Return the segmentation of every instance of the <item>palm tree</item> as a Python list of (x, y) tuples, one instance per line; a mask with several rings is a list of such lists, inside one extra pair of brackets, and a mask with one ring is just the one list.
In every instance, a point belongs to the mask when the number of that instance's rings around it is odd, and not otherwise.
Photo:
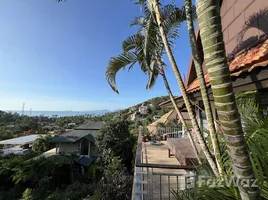
[[(151, 14), (145, 10), (145, 17), (136, 17), (134, 21), (130, 25), (139, 25), (140, 29), (136, 35), (129, 37), (123, 42), (123, 47), (124, 53), (116, 57), (112, 57), (107, 68), (106, 75), (108, 81), (113, 90), (118, 93), (115, 80), (116, 74), (121, 68), (124, 68), (128, 65), (130, 65), (130, 70), (137, 61), (139, 63), (142, 69), (145, 73), (149, 74), (149, 79), (146, 88), (149, 89), (153, 86), (159, 74), (162, 76), (165, 86), (170, 98), (182, 124), (185, 128), (187, 134), (189, 131), (181, 113), (176, 103), (168, 82), (166, 77), (164, 68), (165, 64), (162, 60), (163, 52), (164, 49), (159, 36), (157, 32), (157, 25), (150, 15)], [(170, 38), (170, 43), (172, 43), (172, 39), (177, 38), (177, 33), (176, 28), (181, 22), (186, 17), (181, 10), (170, 5), (166, 6), (162, 10), (162, 14), (166, 16), (166, 26), (165, 26), (168, 31)], [(189, 134), (189, 139), (193, 147), (193, 149), (198, 159), (197, 149), (190, 134)]]
[(204, 75), (202, 68), (202, 64), (200, 55), (197, 48), (197, 44), (194, 31), (193, 19), (192, 8), (192, 1), (190, 0), (184, 0), (184, 1), (188, 31), (190, 42), (190, 46), (191, 46), (194, 63), (198, 79), (200, 83), (200, 87), (202, 99), (204, 103), (204, 105), (207, 121), (213, 149), (216, 160), (216, 162), (220, 175), (222, 175), (223, 171), (222, 167), (221, 158), (219, 147), (216, 134), (216, 130), (213, 118), (212, 111), (209, 101), (209, 99), (206, 87)]
[[(229, 156), (231, 160), (233, 172), (238, 180), (244, 179), (251, 181), (255, 180), (255, 176), (248, 152), (244, 134), (242, 128), (240, 117), (237, 106), (230, 76), (230, 73), (226, 57), (225, 46), (223, 40), (223, 36), (221, 24), (220, 8), (218, 1), (210, 0), (198, 0), (196, 6), (197, 4), (198, 25), (199, 23), (200, 32), (204, 53), (204, 57), (210, 78), (211, 86), (215, 104), (221, 125), (227, 144)], [(258, 187), (246, 187), (239, 183), (239, 189), (242, 200), (249, 199), (259, 199), (259, 194)]]
[[(240, 93), (236, 95), (236, 99), (239, 112), (240, 112), (247, 144), (248, 150), (251, 154), (249, 155), (254, 167), (253, 168), (254, 171), (258, 180), (257, 184), (258, 184), (261, 189), (260, 194), (263, 199), (268, 199), (268, 185), (267, 181), (268, 171), (268, 159), (266, 155), (268, 151), (267, 138), (268, 140), (268, 116), (263, 116), (262, 110), (260, 110), (258, 99), (258, 93), (255, 91), (249, 91), (251, 92)], [(173, 192), (176, 200), (186, 200), (191, 199), (206, 200), (223, 199), (221, 200), (232, 199), (241, 199), (239, 192), (235, 186), (230, 180), (232, 180), (232, 169), (230, 160), (227, 151), (227, 146), (224, 138), (221, 133), (218, 138), (220, 142), (220, 149), (224, 166), (227, 172), (228, 172), (224, 178), (232, 185), (221, 185), (224, 187), (215, 187), (216, 185), (221, 184), (222, 180), (218, 180), (214, 186), (205, 184), (199, 185), (195, 188), (178, 192)], [(197, 172), (198, 175), (208, 176), (211, 175), (211, 170), (210, 170), (204, 166), (199, 166)]]
[(210, 165), (213, 171), (216, 176), (220, 176), (215, 162), (206, 145), (200, 129), (194, 114), (193, 109), (190, 103), (190, 101), (187, 95), (185, 87), (179, 71), (174, 57), (171, 48), (169, 44), (167, 35), (163, 25), (163, 19), (160, 11), (159, 0), (148, 0), (148, 2), (144, 2), (149, 4), (148, 7), (152, 9), (150, 10), (155, 17), (158, 25), (160, 34), (166, 51), (173, 70), (179, 86), (181, 90), (182, 96), (184, 100), (187, 110), (188, 111), (195, 134), (202, 149), (204, 154)]

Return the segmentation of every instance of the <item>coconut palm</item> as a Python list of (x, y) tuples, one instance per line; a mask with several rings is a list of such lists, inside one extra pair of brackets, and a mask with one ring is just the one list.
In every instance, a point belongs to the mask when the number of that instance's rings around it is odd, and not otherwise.
[[(117, 92), (116, 84), (115, 80), (116, 74), (120, 69), (124, 68), (128, 65), (130, 65), (129, 70), (137, 62), (139, 63), (142, 69), (145, 73), (149, 75), (149, 79), (146, 88), (150, 89), (154, 84), (158, 75), (162, 76), (165, 86), (174, 107), (179, 117), (179, 119), (183, 126), (185, 127), (186, 133), (190, 133), (185, 122), (181, 113), (176, 103), (168, 82), (166, 77), (164, 68), (165, 64), (161, 59), (164, 53), (164, 49), (160, 37), (155, 19), (149, 14), (151, 14), (145, 6), (144, 11), (145, 16), (136, 17), (131, 25), (139, 25), (139, 30), (137, 34), (126, 39), (123, 43), (123, 47), (124, 53), (118, 56), (111, 59), (107, 68), (106, 75), (108, 81), (113, 90)], [(177, 27), (185, 18), (183, 10), (173, 7), (175, 6), (167, 5), (160, 11), (165, 18), (164, 25), (169, 37), (169, 44), (172, 45), (173, 40), (178, 36)], [(188, 134), (191, 143), (194, 151), (198, 159), (197, 149), (190, 134)]]
[(221, 165), (221, 157), (218, 143), (216, 134), (216, 130), (213, 118), (212, 111), (209, 101), (209, 99), (206, 87), (204, 75), (202, 68), (202, 64), (200, 55), (198, 50), (197, 47), (196, 37), (195, 37), (193, 20), (192, 7), (192, 1), (190, 0), (184, 0), (184, 1), (188, 31), (190, 41), (190, 45), (192, 50), (192, 54), (198, 80), (199, 80), (202, 99), (203, 101), (206, 115), (209, 132), (214, 153), (216, 159), (216, 163), (220, 174), (224, 173), (223, 172)]
[[(226, 139), (229, 155), (231, 159), (232, 167), (234, 175), (239, 179), (246, 179), (252, 182), (255, 177), (252, 164), (251, 164), (246, 142), (242, 128), (240, 117), (237, 107), (231, 81), (229, 68), (228, 66), (223, 38), (219, 2), (212, 0), (197, 0), (197, 6), (198, 22), (200, 30), (200, 34), (204, 52), (204, 57), (209, 76), (216, 109), (217, 110), (223, 133)], [(246, 187), (239, 183), (239, 190), (242, 199), (257, 199), (259, 195), (258, 188)]]
[(164, 23), (163, 17), (160, 11), (159, 0), (148, 0), (146, 1), (140, 1), (140, 3), (145, 4), (147, 4), (153, 16), (155, 16), (159, 29), (160, 34), (166, 51), (173, 70), (179, 86), (181, 90), (181, 93), (185, 103), (193, 128), (195, 132), (195, 134), (204, 154), (210, 165), (213, 171), (216, 176), (220, 176), (215, 162), (212, 156), (209, 151), (208, 147), (206, 145), (199, 126), (195, 117), (192, 106), (186, 92), (185, 86), (182, 79), (181, 75), (179, 71), (169, 43), (166, 31), (164, 27)]

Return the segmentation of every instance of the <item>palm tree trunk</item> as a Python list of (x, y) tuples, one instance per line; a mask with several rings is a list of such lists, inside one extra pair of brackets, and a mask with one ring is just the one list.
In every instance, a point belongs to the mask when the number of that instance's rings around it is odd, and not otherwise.
[(198, 154), (197, 148), (193, 141), (192, 135), (191, 135), (183, 117), (179, 109), (177, 104), (176, 103), (173, 95), (168, 82), (166, 78), (165, 72), (163, 67), (161, 61), (157, 63), (159, 63), (160, 73), (162, 76), (165, 86), (170, 98), (173, 105), (179, 117), (180, 122), (181, 122), (183, 127), (184, 127), (189, 138), (191, 144), (193, 148), (195, 154), (197, 158), (199, 163), (201, 164), (201, 161), (198, 155)]
[(209, 99), (205, 83), (204, 75), (203, 73), (201, 59), (200, 55), (197, 49), (197, 44), (195, 36), (194, 29), (192, 13), (192, 1), (190, 0), (184, 0), (185, 9), (186, 13), (186, 17), (190, 42), (190, 46), (191, 46), (194, 63), (198, 79), (200, 83), (201, 94), (204, 105), (207, 121), (212, 144), (213, 150), (216, 160), (216, 162), (220, 175), (224, 174), (223, 173), (221, 158), (220, 151), (218, 143), (216, 134), (216, 130), (213, 118), (212, 111), (209, 101)]
[[(198, 0), (196, 5), (197, 9), (198, 21), (206, 65), (209, 75), (216, 108), (218, 113), (219, 118), (227, 144), (229, 156), (231, 160), (234, 175), (240, 180), (254, 181), (255, 177), (250, 160), (245, 139), (242, 128), (240, 116), (238, 112), (231, 80), (230, 73), (226, 57), (225, 46), (223, 39), (220, 11), (218, 1), (212, 0)], [(238, 185), (241, 197), (243, 200), (254, 199), (259, 199), (259, 192), (257, 187), (250, 187), (240, 184)]]
[(191, 105), (186, 92), (184, 84), (179, 71), (172, 52), (170, 47), (168, 43), (168, 40), (163, 27), (161, 24), (162, 20), (161, 19), (159, 4), (159, 0), (154, 0), (152, 1), (153, 5), (153, 8), (155, 12), (156, 16), (156, 18), (160, 32), (162, 40), (170, 62), (176, 78), (178, 82), (188, 113), (191, 120), (191, 122), (199, 143), (203, 151), (203, 152), (211, 167), (211, 168), (216, 176), (219, 176), (218, 170), (216, 165), (205, 143), (204, 139), (202, 135), (196, 119)]

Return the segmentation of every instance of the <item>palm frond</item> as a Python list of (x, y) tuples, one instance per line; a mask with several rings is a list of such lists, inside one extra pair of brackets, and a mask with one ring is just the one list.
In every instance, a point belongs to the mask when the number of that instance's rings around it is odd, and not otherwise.
[(139, 17), (135, 17), (134, 20), (131, 21), (130, 26), (134, 26), (138, 25), (139, 26), (143, 26), (146, 20), (146, 18), (142, 16), (137, 16)]
[(122, 44), (123, 51), (126, 52), (134, 49), (137, 48), (137, 43), (136, 38), (137, 40), (137, 35), (134, 35), (130, 36), (123, 41)]
[(145, 59), (147, 63), (148, 66), (150, 61), (149, 52), (148, 44), (149, 42), (149, 38), (150, 40), (152, 36), (153, 35), (149, 33), (151, 33), (151, 29), (153, 25), (153, 20), (152, 16), (150, 16), (148, 21), (147, 22), (145, 35), (144, 46), (144, 53)]
[(157, 68), (156, 60), (153, 60), (150, 65), (151, 72), (150, 70), (149, 75), (149, 77), (148, 82), (146, 86), (146, 88), (147, 90), (152, 88), (155, 84), (158, 76), (159, 74), (159, 72)]
[(117, 72), (121, 69), (123, 69), (127, 66), (131, 64), (130, 69), (137, 61), (137, 55), (131, 52), (125, 52), (127, 53), (120, 54), (120, 55), (116, 57), (112, 57), (109, 61), (108, 68), (107, 66), (106, 73), (106, 78), (109, 84), (113, 90), (117, 93), (119, 93), (116, 86), (116, 76)]
[[(183, 21), (187, 20), (186, 19), (185, 11), (182, 9), (172, 6), (166, 6), (164, 7), (163, 8), (163, 12), (164, 12), (166, 16), (163, 19), (162, 25), (166, 33), (167, 34), (171, 34), (169, 33), (177, 29)], [(165, 9), (165, 7), (168, 10), (167, 12)]]

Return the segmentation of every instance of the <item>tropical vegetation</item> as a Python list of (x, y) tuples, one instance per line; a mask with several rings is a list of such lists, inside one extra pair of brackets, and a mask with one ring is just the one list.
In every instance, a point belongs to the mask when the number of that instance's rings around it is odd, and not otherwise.
[(113, 117), (100, 131), (96, 138), (96, 142), (101, 152), (102, 156), (89, 167), (84, 174), (78, 173), (80, 166), (77, 162), (79, 157), (72, 155), (55, 155), (47, 158), (40, 156), (41, 153), (52, 147), (48, 137), (42, 137), (34, 142), (33, 147), (34, 153), (25, 156), (11, 155), (0, 158), (0, 200), (9, 200), (22, 199), (26, 200), (55, 199), (69, 199), (73, 200), (88, 199), (97, 199), (108, 200), (112, 196), (116, 199), (128, 199), (131, 195), (133, 179), (133, 160), (135, 151), (133, 151), (136, 141), (135, 136), (131, 130), (133, 125), (130, 122), (120, 118), (115, 119)]
[[(227, 62), (221, 27), (221, 19), (219, 9), (219, 2), (210, 0), (198, 0), (196, 4), (197, 8), (197, 15), (205, 61), (207, 63), (208, 73), (211, 81), (212, 91), (222, 130), (222, 134), (216, 133), (213, 117), (208, 99), (207, 89), (205, 83), (201, 60), (197, 47), (193, 24), (194, 16), (192, 10), (192, 4), (191, 0), (184, 0), (185, 6), (182, 10), (185, 14), (180, 16), (180, 20), (173, 18), (169, 20), (170, 13), (164, 11), (168, 6), (170, 10), (176, 10), (175, 6), (171, 5), (163, 5), (160, 0), (140, 0), (138, 1), (145, 16), (135, 18), (131, 25), (137, 25), (140, 27), (138, 33), (126, 39), (122, 45), (123, 49), (123, 53), (116, 57), (111, 58), (106, 72), (106, 76), (109, 83), (113, 90), (117, 92), (115, 77), (118, 71), (129, 65), (130, 70), (137, 62), (144, 73), (148, 75), (148, 80), (147, 89), (151, 88), (155, 82), (158, 75), (162, 75), (169, 95), (176, 111), (177, 108), (163, 70), (166, 64), (162, 60), (162, 53), (166, 53), (181, 91), (182, 96), (191, 120), (191, 126), (194, 131), (196, 138), (193, 139), (200, 144), (206, 160), (202, 161), (209, 165), (210, 175), (218, 177), (221, 182), (225, 176), (229, 179), (232, 174), (238, 182), (238, 187), (226, 186), (222, 189), (217, 189), (213, 192), (204, 192), (208, 188), (198, 187), (193, 189), (194, 193), (201, 195), (203, 199), (209, 198), (214, 199), (221, 194), (226, 194), (227, 198), (246, 199), (258, 199), (259, 195), (259, 187), (261, 190), (261, 195), (265, 197), (266, 191), (266, 175), (263, 166), (267, 169), (266, 160), (259, 161), (265, 157), (265, 151), (259, 152), (261, 154), (256, 154), (256, 150), (261, 150), (266, 149), (261, 145), (265, 145), (263, 141), (267, 141), (265, 133), (261, 134), (265, 129), (265, 119), (261, 119), (254, 115), (254, 120), (258, 121), (262, 131), (260, 131), (252, 122), (246, 126), (246, 119), (240, 120), (240, 115), (245, 109), (239, 113), (231, 82), (229, 68)], [(173, 55), (171, 38), (173, 39), (177, 37), (177, 27), (173, 25), (172, 20), (174, 20), (179, 24), (186, 16), (190, 41), (195, 66), (197, 74), (201, 87), (201, 92), (208, 124), (210, 139), (205, 139), (198, 124), (190, 101), (183, 82), (175, 59)], [(256, 187), (247, 186), (240, 181), (247, 180), (252, 184), (255, 179), (255, 175), (260, 178)], [(177, 199), (182, 194), (190, 195), (187, 190), (183, 193), (177, 193)], [(250, 132), (246, 131), (249, 126), (254, 127)], [(256, 141), (258, 137), (260, 141)], [(169, 31), (170, 26), (172, 31)], [(255, 146), (257, 142), (258, 147)]]

